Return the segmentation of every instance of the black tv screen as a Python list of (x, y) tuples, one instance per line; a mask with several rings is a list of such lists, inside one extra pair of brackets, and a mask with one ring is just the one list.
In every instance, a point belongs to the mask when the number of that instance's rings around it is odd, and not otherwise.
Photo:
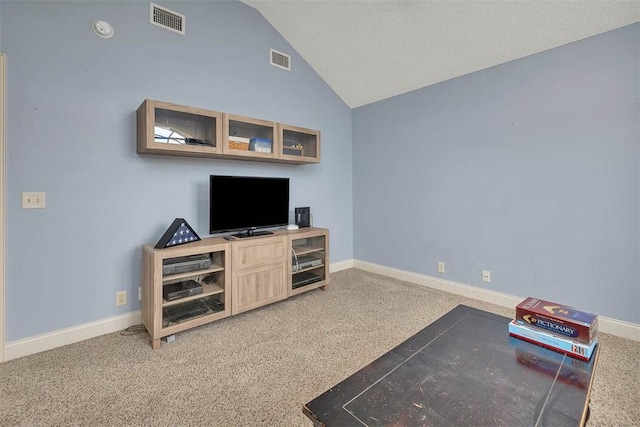
[(263, 234), (271, 234), (268, 232), (254, 232), (255, 229), (282, 226), (288, 224), (289, 214), (289, 178), (256, 177), (228, 176), (210, 175), (210, 234), (234, 231), (244, 231), (235, 236), (240, 237)]

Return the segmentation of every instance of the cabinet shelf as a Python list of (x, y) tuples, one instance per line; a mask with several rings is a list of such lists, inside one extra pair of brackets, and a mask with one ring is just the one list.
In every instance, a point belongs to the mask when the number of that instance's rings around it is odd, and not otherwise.
[(162, 329), (163, 336), (167, 336), (211, 322), (221, 319), (228, 316), (225, 311), (221, 311), (217, 312), (212, 311), (196, 316), (190, 318), (179, 322), (174, 323), (170, 323), (166, 326), (163, 326)]
[[(329, 258), (328, 254), (329, 248), (329, 234), (327, 229), (313, 228), (304, 228), (297, 230), (290, 235), (292, 252), (291, 257), (291, 268), (289, 278), (289, 297), (318, 288), (326, 289), (329, 283), (329, 275), (328, 266)], [(310, 257), (306, 257), (308, 263), (308, 258), (315, 260), (321, 260), (320, 264), (307, 267), (295, 270), (297, 263), (301, 261), (301, 257), (312, 254), (314, 255)], [(300, 274), (307, 272), (312, 272), (306, 275), (300, 276)]]
[[(210, 238), (188, 244), (162, 249), (156, 249), (152, 244), (142, 246), (142, 310), (143, 324), (151, 336), (153, 349), (159, 348), (161, 338), (231, 315), (231, 284), (230, 269), (231, 263), (230, 244), (221, 238)], [(212, 259), (213, 264), (204, 269), (169, 275), (162, 275), (163, 260), (181, 257), (203, 255)], [(202, 293), (170, 301), (165, 300), (163, 295), (164, 286), (185, 279), (190, 279), (199, 282), (202, 286)], [(181, 304), (192, 303), (199, 299), (206, 299), (209, 310), (199, 315), (181, 321), (167, 324), (165, 316), (165, 310), (174, 311), (173, 315), (182, 311), (188, 311), (188, 306), (180, 308)], [(202, 283), (203, 277), (213, 275), (216, 281), (209, 284)], [(212, 300), (216, 300), (216, 304), (211, 304)]]
[(296, 255), (299, 256), (315, 252), (324, 251), (326, 247), (322, 246), (307, 244), (297, 244), (293, 246), (293, 249)]
[(290, 296), (293, 296), (319, 288), (326, 290), (329, 283), (328, 279), (323, 280), (307, 284), (298, 285), (294, 288), (292, 283), (292, 288)]
[(176, 305), (190, 301), (221, 293), (223, 293), (224, 289), (217, 285), (213, 284), (209, 285), (200, 283), (204, 289), (202, 293), (170, 301), (163, 299), (162, 307), (166, 307)]
[(322, 289), (327, 284), (326, 280), (322, 280), (320, 281), (319, 281), (307, 284), (293, 285), (291, 286), (294, 286), (292, 291), (294, 295), (300, 293), (321, 287)]
[[(229, 114), (224, 113), (223, 116), (223, 153), (255, 159), (272, 160), (277, 159), (278, 152), (277, 147), (276, 123), (272, 122)], [(232, 138), (238, 138), (249, 141), (232, 144)], [(256, 145), (255, 140), (261, 141)]]
[(324, 264), (320, 264), (322, 265), (318, 265), (310, 267), (302, 268), (298, 270), (294, 270), (292, 267), (292, 275), (295, 275), (304, 272), (322, 268), (323, 270), (325, 266)]
[(187, 272), (168, 275), (163, 275), (163, 282), (174, 281), (178, 279), (191, 277), (199, 275), (204, 275), (224, 270), (224, 267), (218, 264), (214, 263), (206, 269), (198, 270)]
[(198, 108), (151, 100), (145, 100), (137, 110), (137, 153), (148, 153), (204, 157), (217, 155), (222, 152), (220, 143), (222, 139), (222, 113)]
[(281, 157), (286, 160), (299, 163), (318, 163), (320, 160), (320, 131), (282, 124), (280, 126)]

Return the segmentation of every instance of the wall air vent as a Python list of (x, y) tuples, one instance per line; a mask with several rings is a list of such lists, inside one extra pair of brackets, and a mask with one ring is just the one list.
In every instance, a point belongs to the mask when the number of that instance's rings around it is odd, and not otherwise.
[(288, 70), (291, 70), (290, 63), (290, 56), (272, 49), (270, 49), (270, 59), (271, 65)]
[(185, 34), (185, 16), (181, 14), (150, 2), (150, 23), (183, 35)]

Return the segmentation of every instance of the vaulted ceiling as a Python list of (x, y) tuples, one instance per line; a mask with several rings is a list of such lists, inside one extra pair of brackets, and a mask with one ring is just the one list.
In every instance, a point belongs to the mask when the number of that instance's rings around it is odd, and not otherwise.
[(439, 1), (417, 0), (356, 0), (242, 0), (259, 11), (351, 108), (360, 106), (533, 54), (640, 21), (640, 0), (475, 0), (443, 0)]

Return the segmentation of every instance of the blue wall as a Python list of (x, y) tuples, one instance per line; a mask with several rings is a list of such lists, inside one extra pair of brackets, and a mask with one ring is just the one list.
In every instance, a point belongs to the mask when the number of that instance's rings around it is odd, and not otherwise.
[[(353, 111), (354, 189), (354, 258), (522, 297), (530, 295), (579, 307), (613, 318), (640, 324), (639, 217), (639, 23), (627, 27), (363, 107)], [(447, 274), (437, 274), (437, 260), (446, 262)], [(482, 269), (491, 270), (492, 283), (482, 282)]]
[[(140, 245), (157, 241), (174, 217), (185, 217), (201, 236), (207, 236), (208, 176), (213, 173), (242, 175), (287, 176), (292, 179), (291, 206), (311, 206), (316, 225), (331, 228), (331, 262), (354, 258), (520, 296), (532, 295), (565, 302), (615, 318), (640, 324), (640, 110), (640, 48), (638, 24), (351, 111), (256, 10), (238, 2), (163, 2), (159, 3), (186, 15), (186, 37), (150, 25), (148, 2), (126, 2), (1, 2), (0, 47), (8, 62), (7, 133), (7, 241), (6, 312), (7, 342), (138, 310)], [(146, 97), (322, 130), (322, 163), (298, 166), (235, 161), (138, 155), (135, 151), (135, 110)], [(21, 191), (46, 191), (47, 209), (21, 210)], [(292, 55), (291, 73), (268, 65), (269, 47)], [(90, 32), (93, 19), (105, 19), (115, 27), (115, 37), (104, 41)], [(115, 291), (128, 290), (129, 305), (115, 308)], [(481, 282), (481, 269), (492, 271), (491, 284)], [(446, 262), (447, 274), (436, 273), (436, 261)]]
[[(208, 176), (212, 174), (291, 177), (291, 206), (311, 206), (315, 224), (331, 229), (331, 262), (353, 258), (351, 111), (257, 11), (239, 2), (162, 2), (158, 3), (187, 16), (185, 37), (149, 24), (149, 2), (2, 2), (1, 27), (2, 51), (7, 54), (8, 72), (7, 123), (7, 233), (6, 314), (7, 342), (140, 309), (136, 294), (140, 281), (140, 246), (156, 242), (175, 217), (184, 217), (202, 237), (208, 234)], [(300, 166), (237, 161), (138, 155), (135, 150), (136, 132), (135, 111), (145, 97), (322, 130), (322, 163)], [(47, 207), (43, 210), (21, 210), (21, 191), (45, 191)], [(293, 56), (291, 73), (269, 65), (270, 47)], [(107, 41), (94, 35), (90, 25), (95, 18), (105, 20), (115, 28), (115, 36)], [(115, 292), (128, 290), (128, 306), (115, 307)]]

